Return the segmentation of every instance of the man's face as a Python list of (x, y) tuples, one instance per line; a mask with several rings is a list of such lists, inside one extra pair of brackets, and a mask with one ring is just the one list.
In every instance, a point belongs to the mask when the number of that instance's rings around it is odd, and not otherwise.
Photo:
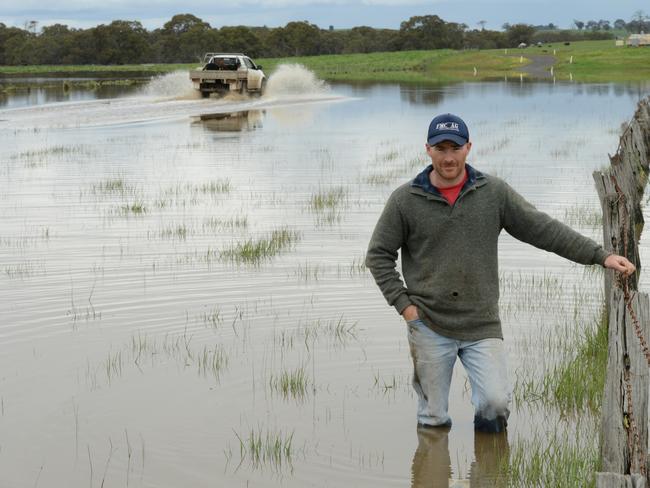
[(460, 146), (451, 141), (443, 141), (433, 146), (425, 145), (427, 152), (431, 159), (435, 174), (431, 174), (433, 179), (443, 186), (452, 186), (460, 182), (464, 178), (465, 162), (471, 148), (471, 143), (469, 142), (462, 146)]

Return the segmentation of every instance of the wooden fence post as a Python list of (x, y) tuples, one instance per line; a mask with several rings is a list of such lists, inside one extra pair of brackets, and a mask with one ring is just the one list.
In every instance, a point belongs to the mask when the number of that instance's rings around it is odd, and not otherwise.
[(605, 272), (605, 295), (609, 325), (608, 338), (608, 360), (602, 410), (602, 443), (601, 448), (602, 472), (596, 475), (596, 488), (639, 488), (647, 486), (648, 460), (648, 391), (650, 348), (650, 300), (647, 294), (637, 292), (640, 267), (638, 244), (643, 224), (641, 202), (649, 170), (650, 146), (650, 98), (640, 102), (634, 117), (621, 136), (617, 153), (610, 157), (610, 167), (605, 171), (593, 174), (603, 213), (603, 236), (606, 249), (625, 256), (637, 266), (637, 273), (626, 280), (621, 280), (610, 271)]

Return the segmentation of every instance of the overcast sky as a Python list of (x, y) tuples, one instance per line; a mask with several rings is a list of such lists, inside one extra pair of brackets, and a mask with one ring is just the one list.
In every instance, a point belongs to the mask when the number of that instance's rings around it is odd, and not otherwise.
[(621, 18), (628, 21), (636, 11), (641, 10), (650, 15), (650, 4), (645, 0), (497, 0), (350, 0), (93, 0), (51, 0), (48, 4), (41, 0), (0, 0), (0, 22), (22, 28), (26, 21), (37, 20), (41, 26), (59, 23), (85, 28), (116, 20), (139, 20), (148, 30), (160, 27), (176, 13), (191, 13), (217, 27), (225, 25), (280, 26), (295, 20), (306, 20), (323, 28), (332, 25), (336, 28), (346, 28), (363, 25), (374, 27), (399, 28), (400, 22), (414, 15), (436, 14), (445, 20), (463, 23), (475, 28), (478, 22), (484, 20), (487, 28), (498, 29), (505, 23), (554, 24), (568, 29), (575, 19), (586, 21), (604, 19), (612, 21)]

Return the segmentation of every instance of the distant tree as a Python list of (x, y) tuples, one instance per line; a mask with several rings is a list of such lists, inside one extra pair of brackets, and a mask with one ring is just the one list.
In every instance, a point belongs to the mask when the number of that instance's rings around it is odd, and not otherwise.
[(35, 64), (34, 53), (36, 41), (36, 36), (25, 30), (14, 28), (3, 44), (6, 64), (11, 65), (26, 65)]
[(553, 30), (557, 29), (557, 26), (555, 24), (551, 23), (544, 25), (536, 25), (533, 27), (537, 30)]
[(506, 34), (510, 46), (515, 46), (523, 42), (523, 43), (530, 44), (536, 29), (532, 26), (527, 24), (515, 24), (511, 25)]
[(622, 30), (620, 29), (625, 29), (626, 25), (626, 24), (625, 20), (619, 18), (614, 21), (614, 28), (617, 29)]
[(390, 34), (385, 30), (372, 28), (365, 26), (355, 27), (348, 31), (345, 37), (343, 51), (345, 53), (367, 53), (385, 50), (390, 50), (389, 41), (390, 43)]
[(37, 32), (38, 21), (34, 20), (29, 20), (31, 21), (25, 21), (24, 26), (25, 26), (25, 30), (33, 34), (36, 34)]
[(578, 30), (582, 30), (585, 26), (585, 23), (582, 21), (574, 19), (573, 24), (574, 22), (574, 24)]
[(210, 24), (191, 14), (179, 14), (172, 17), (157, 34), (157, 47), (163, 62), (188, 62), (200, 60), (205, 52), (214, 50), (217, 39), (216, 31), (211, 28)]
[(92, 29), (92, 35), (96, 61), (101, 64), (135, 64), (144, 62), (150, 58), (150, 46), (147, 32), (139, 21), (116, 20), (107, 25), (100, 25)]
[(593, 20), (588, 20), (585, 26), (585, 27), (590, 30), (595, 31), (595, 30), (599, 30), (599, 25), (597, 21)]
[(508, 47), (509, 43), (504, 32), (489, 30), (472, 30), (465, 32), (464, 41), (464, 47), (472, 49), (491, 49)]
[(299, 22), (295, 21), (287, 23), (284, 28), (288, 44), (290, 51), (290, 55), (295, 56), (314, 55), (319, 53), (320, 39), (320, 30), (317, 26), (306, 21)]
[(646, 32), (650, 32), (650, 18), (641, 10), (637, 10), (634, 14), (631, 21), (626, 24), (626, 29), (630, 32), (637, 33)]
[(481, 30), (485, 30), (485, 26), (487, 23), (487, 21), (483, 20), (481, 20), (477, 22), (477, 25), (479, 25), (481, 29)]
[(197, 27), (206, 28), (210, 28), (209, 24), (201, 19), (191, 14), (178, 14), (173, 16), (170, 20), (163, 25), (163, 31), (167, 34), (180, 35), (188, 32), (192, 29)]
[(457, 49), (462, 47), (463, 41), (463, 33), (466, 28), (465, 24), (448, 23), (436, 15), (428, 15), (424, 16), (414, 16), (401, 23), (399, 34), (399, 41), (400, 49), (429, 49), (448, 48)]
[(599, 30), (604, 30), (606, 31), (611, 29), (610, 21), (601, 19), (601, 20), (598, 21), (598, 26)]
[(339, 31), (331, 29), (321, 31), (320, 50), (320, 54), (339, 54), (343, 52), (346, 42), (346, 31)]
[[(22, 54), (18, 54), (15, 50), (20, 50), (23, 44), (27, 41), (29, 34), (24, 30), (14, 27), (8, 27), (4, 24), (0, 22), (0, 65), (23, 64)], [(30, 63), (29, 58), (25, 58), (25, 64)]]
[(251, 28), (244, 26), (223, 26), (218, 32), (217, 50), (225, 52), (241, 52), (253, 57), (259, 57), (262, 51), (262, 47), (260, 39)]
[(73, 37), (72, 32), (67, 25), (57, 24), (48, 26), (44, 26), (38, 38), (36, 51), (34, 54), (38, 64), (56, 64), (73, 63), (76, 61), (70, 57), (70, 50), (72, 46)]

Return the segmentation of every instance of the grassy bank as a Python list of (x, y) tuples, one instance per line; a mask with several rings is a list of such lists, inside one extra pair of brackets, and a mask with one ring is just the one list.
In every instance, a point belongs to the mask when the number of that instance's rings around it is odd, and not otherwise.
[(0, 75), (6, 75), (10, 76), (15, 75), (27, 76), (44, 75), (57, 75), (61, 76), (72, 75), (97, 75), (117, 73), (126, 75), (141, 74), (151, 74), (166, 73), (180, 70), (189, 69), (198, 65), (200, 63), (191, 63), (189, 64), (148, 64), (126, 65), (44, 65), (22, 66), (0, 66)]
[[(442, 50), (336, 55), (258, 59), (267, 74), (272, 73), (277, 66), (284, 63), (299, 63), (314, 71), (320, 78), (330, 81), (369, 81), (426, 83), (471, 80), (483, 80), (506, 76), (519, 76), (520, 70), (536, 55), (554, 55), (556, 59), (554, 70), (557, 78), (588, 82), (629, 81), (650, 80), (650, 48), (638, 48), (616, 47), (613, 40), (574, 42), (567, 46), (562, 43), (556, 43), (522, 49), (467, 51)], [(98, 75), (113, 73), (125, 75), (161, 74), (179, 70), (186, 70), (198, 64), (157, 64), (101, 66), (97, 65), (65, 66), (0, 66), (0, 75)], [(520, 56), (524, 56), (524, 63), (520, 63)]]
[(573, 43), (568, 46), (561, 44), (553, 45), (556, 53), (555, 73), (562, 78), (567, 78), (571, 75), (574, 80), (589, 82), (602, 82), (613, 81), (617, 82), (650, 80), (650, 47), (635, 48), (631, 47), (618, 47), (611, 41), (585, 41)]
[[(515, 68), (520, 66), (518, 60), (503, 55), (503, 51), (457, 51), (445, 49), (429, 51), (411, 51), (380, 53), (314, 56), (305, 57), (264, 59), (259, 61), (267, 71), (271, 72), (281, 63), (299, 63), (314, 71), (319, 77), (329, 81), (381, 81), (404, 82), (442, 82), (468, 79), (500, 77), (513, 72)], [(477, 67), (476, 76), (473, 70)]]

